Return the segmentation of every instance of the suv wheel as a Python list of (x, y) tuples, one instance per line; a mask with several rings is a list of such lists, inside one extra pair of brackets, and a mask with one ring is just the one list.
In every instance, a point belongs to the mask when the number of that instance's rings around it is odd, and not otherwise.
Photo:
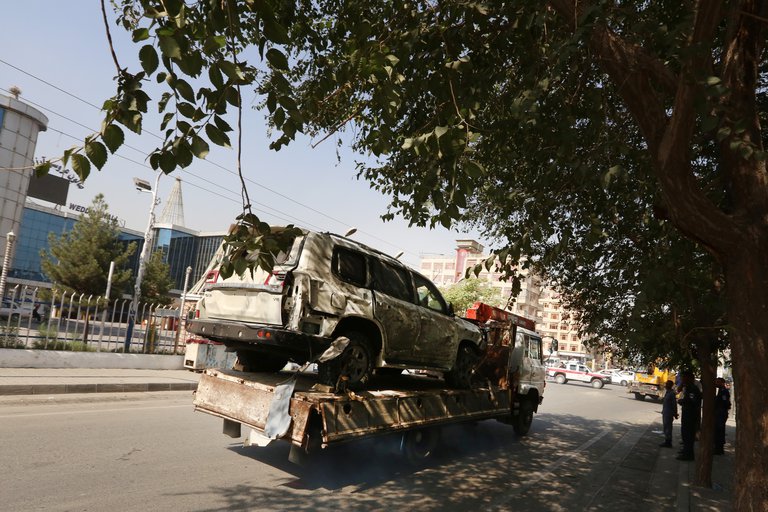
[(371, 348), (367, 338), (364, 334), (357, 332), (350, 332), (343, 335), (351, 340), (341, 355), (327, 362), (318, 364), (318, 373), (320, 382), (338, 390), (343, 387), (342, 382), (346, 382), (346, 387), (352, 389), (360, 389), (364, 387), (371, 375), (373, 368), (373, 360)]
[(464, 343), (460, 345), (454, 367), (449, 371), (445, 373), (445, 381), (450, 387), (462, 389), (467, 389), (471, 388), (471, 384), (474, 374), (475, 369), (479, 360), (478, 356), (470, 345)]
[(232, 368), (237, 371), (248, 372), (265, 372), (274, 373), (279, 371), (287, 364), (287, 359), (272, 355), (269, 355), (251, 351), (243, 351), (237, 351), (237, 359)]

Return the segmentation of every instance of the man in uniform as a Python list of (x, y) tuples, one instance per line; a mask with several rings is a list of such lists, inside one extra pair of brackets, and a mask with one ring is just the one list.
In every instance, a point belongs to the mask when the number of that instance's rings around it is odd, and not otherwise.
[(731, 407), (730, 392), (726, 387), (724, 378), (716, 378), (715, 383), (717, 390), (717, 394), (715, 398), (714, 411), (715, 422), (714, 437), (714, 455), (720, 455), (724, 454), (725, 435), (725, 427), (728, 416), (728, 412)]
[(682, 390), (680, 399), (678, 401), (681, 407), (681, 433), (683, 444), (683, 448), (677, 458), (679, 460), (694, 460), (694, 446), (696, 434), (699, 429), (701, 413), (701, 406), (702, 396), (701, 392), (695, 383), (693, 373), (689, 370), (685, 370), (682, 376)]

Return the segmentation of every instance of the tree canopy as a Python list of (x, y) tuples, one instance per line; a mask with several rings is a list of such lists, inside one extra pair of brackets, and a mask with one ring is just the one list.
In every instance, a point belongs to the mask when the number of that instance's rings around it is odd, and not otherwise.
[[(473, 2), (461, 0), (243, 1), (119, 0), (119, 20), (140, 46), (141, 70), (127, 70), (113, 51), (117, 74), (118, 95), (106, 102), (103, 130), (63, 156), (83, 178), (123, 143), (122, 127), (138, 132), (151, 99), (145, 90), (150, 78), (166, 89), (157, 100), (166, 142), (148, 157), (151, 165), (168, 173), (206, 155), (211, 143), (229, 147), (232, 130), (225, 117), (228, 107), (242, 108), (241, 87), (256, 88), (276, 134), (271, 147), (279, 150), (301, 132), (321, 141), (347, 129), (354, 148), (366, 157), (359, 165), (360, 176), (393, 199), (387, 218), (399, 213), (418, 225), (450, 225), (456, 221), (473, 221), (496, 234), (500, 261), (555, 264), (558, 255), (576, 252), (591, 269), (622, 253), (600, 243), (605, 233), (617, 228), (628, 235), (613, 240), (631, 244), (635, 220), (646, 216), (671, 226), (720, 264), (735, 370), (740, 433), (737, 449), (736, 509), (757, 509), (768, 500), (768, 406), (762, 398), (768, 391), (766, 336), (768, 332), (768, 179), (761, 126), (765, 123), (765, 38), (768, 4), (765, 0), (670, 2), (595, 2), (576, 0)], [(227, 240), (234, 247), (252, 247), (274, 238), (253, 214), (245, 191), (241, 225)], [(246, 271), (245, 252), (230, 251), (229, 270)], [(481, 217), (467, 209), (485, 204)], [(247, 59), (264, 60), (261, 68)], [(625, 222), (627, 210), (638, 213)]]
[(489, 282), (475, 278), (467, 278), (440, 290), (446, 300), (453, 304), (454, 310), (458, 315), (463, 316), (466, 310), (476, 301), (480, 301), (490, 305), (499, 307), (503, 305), (500, 293), (500, 289), (493, 287)]
[(172, 299), (168, 294), (174, 283), (170, 276), (170, 269), (168, 264), (163, 261), (163, 252), (158, 250), (153, 252), (146, 263), (145, 272), (141, 284), (140, 301), (156, 304), (165, 305), (171, 304)]
[(115, 261), (115, 269), (112, 279), (111, 296), (116, 297), (123, 293), (131, 277), (131, 270), (126, 267), (130, 257), (135, 251), (135, 243), (126, 244), (119, 240), (119, 229), (117, 219), (109, 214), (108, 207), (102, 195), (98, 194), (93, 200), (86, 214), (76, 221), (72, 230), (59, 236), (53, 233), (49, 235), (50, 252), (44, 250), (41, 254), (41, 263), (44, 274), (51, 280), (54, 286), (70, 293), (92, 295), (96, 297), (103, 296), (106, 291), (110, 262)]

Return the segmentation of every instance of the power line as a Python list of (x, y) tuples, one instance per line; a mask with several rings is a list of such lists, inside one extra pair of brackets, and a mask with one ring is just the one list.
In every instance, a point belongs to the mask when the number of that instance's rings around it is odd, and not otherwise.
[[(329, 215), (315, 208), (294, 199), (274, 189), (245, 176), (245, 181), (262, 188), (289, 201), (337, 223), (345, 227), (349, 227), (349, 223)], [(100, 107), (77, 95), (57, 86), (34, 74), (20, 68), (0, 58), (0, 62), (73, 98), (89, 106), (101, 111)], [(392, 247), (401, 248), (385, 239), (359, 229), (359, 233), (364, 234), (374, 239), (382, 242)], [(238, 173), (222, 165), (207, 159), (202, 160), (224, 171), (238, 177)], [(81, 124), (64, 116), (60, 116), (65, 119), (89, 130), (93, 131), (92, 129)], [(161, 136), (145, 129), (144, 132), (160, 140), (164, 140)], [(405, 252), (414, 256), (419, 256), (415, 253), (407, 250)]]

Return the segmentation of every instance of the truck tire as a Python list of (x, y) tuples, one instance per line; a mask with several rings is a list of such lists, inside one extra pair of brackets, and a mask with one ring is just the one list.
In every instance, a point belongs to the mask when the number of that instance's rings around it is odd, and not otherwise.
[(443, 375), (448, 386), (459, 389), (470, 389), (479, 357), (471, 346), (466, 343), (462, 343), (459, 348), (457, 355), (456, 361), (452, 369)]
[(602, 380), (598, 379), (593, 379), (591, 382), (592, 387), (596, 389), (602, 389), (604, 386), (604, 384)]
[(568, 381), (567, 380), (564, 374), (559, 373), (555, 375), (555, 381), (559, 384), (564, 384)]
[(513, 429), (518, 436), (525, 436), (529, 431), (533, 420), (534, 408), (531, 400), (526, 398), (521, 400), (516, 414), (513, 413)]
[(400, 449), (402, 454), (410, 465), (414, 466), (418, 466), (422, 465), (432, 457), (438, 445), (440, 437), (440, 430), (436, 428), (423, 428), (405, 432), (401, 439)]
[(645, 395), (641, 393), (635, 392), (634, 393), (634, 398), (637, 400), (643, 401), (645, 399)]
[(233, 370), (245, 372), (258, 372), (273, 373), (278, 372), (287, 364), (287, 359), (272, 355), (243, 350), (237, 350), (237, 358), (233, 366)]
[(373, 368), (373, 357), (369, 341), (365, 335), (356, 331), (341, 334), (349, 339), (349, 344), (339, 356), (329, 361), (318, 364), (318, 374), (320, 382), (329, 386), (338, 391), (344, 387), (355, 390), (364, 388), (370, 378)]

